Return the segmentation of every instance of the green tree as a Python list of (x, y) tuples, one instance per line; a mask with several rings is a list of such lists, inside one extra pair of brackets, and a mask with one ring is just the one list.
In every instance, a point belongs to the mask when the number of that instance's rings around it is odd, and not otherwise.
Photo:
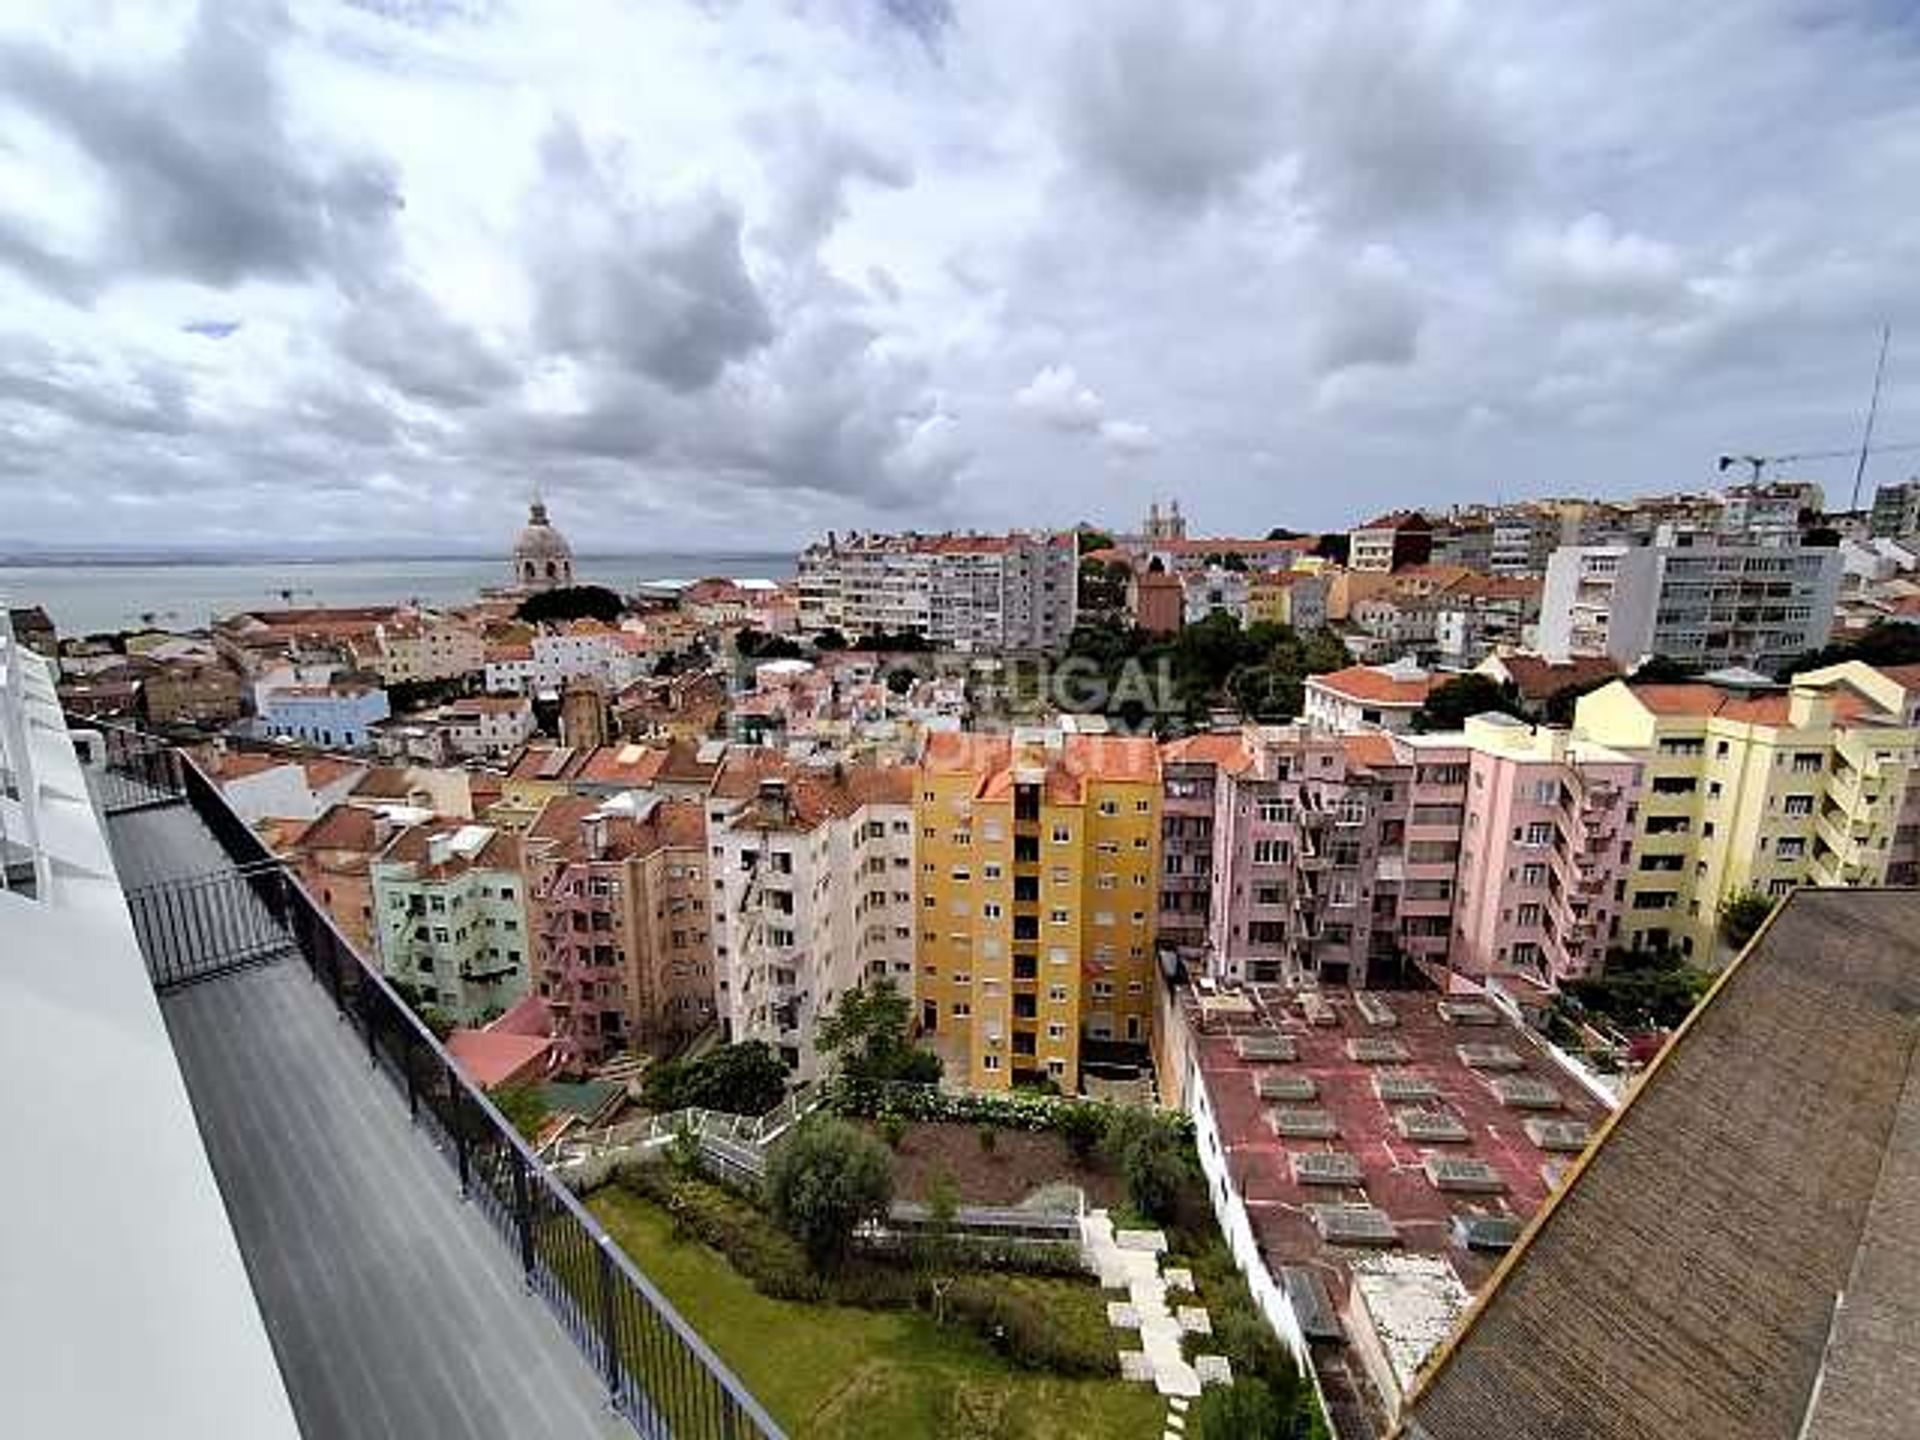
[(1113, 1109), (1102, 1144), (1104, 1155), (1124, 1178), (1134, 1209), (1162, 1223), (1172, 1219), (1190, 1168), (1185, 1144), (1165, 1118), (1144, 1106), (1123, 1106)]
[(1080, 561), (1078, 580), (1078, 605), (1081, 610), (1089, 614), (1120, 613), (1126, 610), (1131, 569), (1123, 561), (1110, 562), (1090, 557)]
[(766, 660), (801, 658), (803, 653), (799, 644), (788, 636), (774, 635), (746, 626), (735, 633), (734, 642), (736, 653), (743, 658)]
[(1779, 678), (1786, 679), (1802, 672), (1856, 659), (1871, 665), (1907, 664), (1920, 662), (1920, 626), (1884, 620), (1876, 622), (1851, 638), (1836, 641), (1822, 648), (1797, 657), (1782, 668)]
[(1084, 1163), (1100, 1144), (1106, 1128), (1107, 1120), (1103, 1108), (1097, 1104), (1077, 1101), (1063, 1106), (1057, 1111), (1056, 1128), (1073, 1156)]
[(858, 1225), (885, 1216), (893, 1194), (890, 1162), (886, 1149), (867, 1133), (838, 1118), (816, 1113), (791, 1132), (769, 1159), (764, 1189), (772, 1215), (806, 1250), (817, 1269), (835, 1266), (845, 1258)]
[(1702, 672), (1700, 666), (1676, 660), (1666, 656), (1655, 655), (1646, 659), (1633, 671), (1632, 680), (1643, 683), (1682, 683), (1696, 679)]
[(1517, 690), (1509, 684), (1504, 685), (1485, 675), (1468, 673), (1443, 683), (1430, 692), (1426, 701), (1412, 717), (1412, 726), (1417, 731), (1425, 732), (1458, 730), (1471, 717), (1491, 711), (1511, 715), (1521, 715), (1522, 709)]
[(488, 1092), (489, 1098), (501, 1113), (529, 1143), (535, 1142), (551, 1111), (536, 1085), (525, 1084), (500, 1085)]
[(643, 1082), (643, 1102), (655, 1113), (697, 1107), (743, 1115), (761, 1115), (779, 1103), (785, 1094), (787, 1069), (769, 1044), (757, 1040), (722, 1046), (690, 1059), (657, 1062), (646, 1071)]
[(1084, 525), (1077, 533), (1077, 553), (1083, 556), (1093, 551), (1114, 548), (1114, 539), (1110, 533)]
[(938, 1057), (913, 1045), (911, 1035), (912, 1003), (888, 978), (858, 985), (843, 994), (834, 1009), (819, 1018), (816, 1033), (816, 1049), (833, 1059), (841, 1075), (857, 1080), (936, 1084), (942, 1071)]
[(1718, 928), (1721, 938), (1735, 951), (1742, 950), (1771, 914), (1776, 902), (1758, 889), (1750, 888), (1723, 898), (1718, 910)]
[(618, 620), (624, 609), (624, 602), (616, 592), (599, 585), (581, 585), (547, 590), (528, 596), (516, 609), (517, 618), (528, 623), (559, 622), (590, 617), (610, 625)]
[(848, 648), (847, 637), (837, 629), (828, 628), (819, 632), (813, 637), (813, 645), (816, 651), (836, 651)]
[(1188, 1413), (1188, 1432), (1196, 1440), (1291, 1440), (1292, 1418), (1260, 1379), (1249, 1376), (1236, 1376), (1231, 1385), (1206, 1387)]

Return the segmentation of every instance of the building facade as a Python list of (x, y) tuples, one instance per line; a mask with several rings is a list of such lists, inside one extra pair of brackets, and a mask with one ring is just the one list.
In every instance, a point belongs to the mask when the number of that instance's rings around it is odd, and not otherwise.
[(426, 682), (459, 678), (483, 670), (485, 647), (478, 627), (458, 618), (431, 612), (405, 614), (378, 625), (372, 664), (386, 684)]
[(702, 806), (695, 801), (632, 792), (612, 798), (567, 796), (550, 800), (523, 840), (531, 928), (530, 988), (548, 1007), (558, 1064), (575, 1072), (625, 1050), (660, 1053), (674, 1048), (714, 1023), (717, 995), (713, 959), (713, 916)]
[(370, 744), (369, 726), (388, 717), (389, 707), (386, 690), (373, 685), (345, 682), (313, 686), (298, 685), (271, 690), (259, 697), (258, 720), (269, 734), (320, 746), (359, 749)]
[(915, 630), (941, 648), (987, 651), (1055, 651), (1065, 644), (1076, 617), (1078, 569), (1076, 538), (1072, 533), (1011, 533), (1004, 535), (856, 534), (828, 539), (801, 552), (798, 569), (799, 621), (804, 631), (836, 630), (851, 636)]
[(1428, 563), (1432, 556), (1433, 526), (1423, 515), (1415, 511), (1398, 511), (1380, 516), (1349, 532), (1348, 567), (1357, 572), (1387, 572)]
[(1022, 729), (1009, 735), (937, 734), (930, 736), (919, 774), (915, 812), (920, 870), (919, 997), (923, 1029), (940, 1036), (948, 1053), (963, 1059), (968, 1085), (990, 1091), (1049, 1078), (1070, 1094), (1080, 1086), (1083, 1040), (1150, 1043), (1158, 898), (1161, 789), (1159, 754), (1152, 740)]
[(1799, 885), (1871, 885), (1884, 883), (1908, 814), (1908, 780), (1917, 733), (1908, 719), (1836, 676), (1760, 693), (1701, 683), (1639, 685), (1617, 680), (1581, 698), (1575, 709), (1574, 734), (1640, 760), (1644, 788), (1631, 835), (1620, 943), (1627, 949), (1671, 950), (1706, 961), (1715, 954), (1719, 910), (1728, 899), (1750, 891), (1778, 898)]
[(1308, 676), (1305, 681), (1303, 719), (1314, 729), (1342, 733), (1373, 729), (1400, 734), (1411, 729), (1413, 718), (1441, 679), (1405, 659), (1390, 664), (1351, 666), (1343, 670)]
[(1602, 973), (1608, 948), (1618, 942), (1630, 866), (1626, 848), (1640, 796), (1640, 763), (1631, 757), (1558, 729), (1538, 728), (1501, 714), (1470, 717), (1464, 730), (1469, 757), (1468, 803), (1462, 832), (1450, 969), (1473, 978), (1514, 977), (1546, 990)]
[(520, 590), (534, 592), (571, 586), (574, 582), (571, 547), (563, 535), (551, 525), (544, 501), (537, 498), (530, 504), (528, 522), (516, 538), (512, 560), (512, 586)]
[(774, 1046), (798, 1080), (817, 1078), (821, 1062), (814, 1043), (819, 1019), (856, 985), (885, 979), (910, 998), (914, 996), (915, 853), (911, 770), (870, 765), (800, 767), (768, 751), (738, 751), (722, 762), (706, 802), (720, 1014), (730, 1041), (762, 1040)]
[(1541, 605), (1538, 645), (1551, 658), (1603, 653), (1628, 668), (1653, 655), (1714, 667), (1742, 666), (1770, 673), (1790, 659), (1825, 644), (1831, 632), (1842, 563), (1838, 550), (1783, 545), (1565, 546), (1550, 559)]
[(410, 985), (422, 1000), (464, 1024), (480, 1023), (512, 1005), (527, 992), (529, 955), (528, 919), (519, 838), (492, 826), (439, 817), (401, 829), (369, 867), (381, 970), (390, 978)]

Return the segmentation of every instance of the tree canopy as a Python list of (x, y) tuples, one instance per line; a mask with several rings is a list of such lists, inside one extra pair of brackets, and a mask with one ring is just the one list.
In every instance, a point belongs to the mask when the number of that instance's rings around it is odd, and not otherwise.
[(887, 978), (857, 985), (843, 994), (835, 1008), (820, 1017), (816, 1029), (816, 1049), (834, 1060), (840, 1073), (852, 1079), (930, 1084), (938, 1082), (942, 1069), (938, 1056), (914, 1046), (911, 1036), (912, 1001)]
[(776, 1220), (804, 1247), (817, 1268), (835, 1266), (844, 1258), (860, 1223), (885, 1216), (892, 1199), (891, 1160), (885, 1147), (866, 1132), (836, 1117), (816, 1113), (798, 1126), (774, 1152), (769, 1161), (764, 1184), (767, 1203)]
[(1661, 655), (1653, 655), (1644, 660), (1632, 673), (1632, 680), (1644, 683), (1684, 683), (1698, 678), (1702, 671), (1700, 666)]
[(1743, 948), (1772, 913), (1776, 902), (1760, 890), (1751, 888), (1723, 898), (1718, 910), (1717, 923), (1720, 935), (1727, 945), (1736, 951)]
[(1128, 587), (1131, 574), (1130, 568), (1123, 562), (1110, 562), (1095, 558), (1085, 558), (1080, 562), (1078, 581), (1078, 607), (1082, 612), (1090, 614), (1121, 613), (1127, 608)]
[(1424, 703), (1412, 718), (1412, 729), (1421, 732), (1449, 731), (1461, 728), (1467, 719), (1489, 711), (1518, 716), (1523, 714), (1523, 708), (1516, 688), (1510, 683), (1503, 684), (1486, 675), (1468, 673), (1456, 677), (1434, 688)]
[(1779, 678), (1786, 679), (1803, 672), (1856, 659), (1870, 665), (1890, 665), (1920, 662), (1920, 626), (1883, 620), (1876, 622), (1852, 638), (1833, 642), (1817, 650), (1806, 653), (1789, 662), (1781, 671)]
[(541, 591), (526, 597), (517, 608), (517, 618), (528, 623), (555, 622), (591, 618), (610, 624), (618, 620), (624, 609), (624, 603), (616, 592), (599, 585), (581, 585)]
[(1114, 539), (1110, 533), (1090, 527), (1083, 527), (1077, 533), (1077, 553), (1083, 556), (1093, 551), (1114, 548)]
[(644, 1104), (657, 1113), (692, 1107), (711, 1109), (733, 1114), (758, 1116), (773, 1108), (784, 1097), (787, 1071), (776, 1052), (764, 1040), (723, 1046), (690, 1059), (657, 1062), (646, 1071), (643, 1083)]
[(766, 660), (802, 658), (802, 647), (790, 637), (763, 632), (751, 627), (745, 627), (736, 632), (734, 638), (735, 652), (743, 658)]

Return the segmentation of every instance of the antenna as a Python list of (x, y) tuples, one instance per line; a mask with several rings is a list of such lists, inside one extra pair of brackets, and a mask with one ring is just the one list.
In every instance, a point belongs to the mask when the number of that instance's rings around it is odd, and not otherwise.
[(1882, 338), (1866, 420), (1849, 505), (1849, 511), (1858, 511), (1859, 494), (1870, 450), (1890, 340), (1890, 325), (1883, 324)]

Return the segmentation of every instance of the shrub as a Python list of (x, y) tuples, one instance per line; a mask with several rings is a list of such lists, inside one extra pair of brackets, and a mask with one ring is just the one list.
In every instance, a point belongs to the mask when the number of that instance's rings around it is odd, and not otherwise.
[(1110, 1116), (1102, 1146), (1108, 1158), (1125, 1178), (1132, 1204), (1141, 1213), (1163, 1224), (1174, 1218), (1189, 1169), (1187, 1145), (1174, 1128), (1157, 1113), (1142, 1106), (1117, 1107)]
[(881, 1115), (878, 1126), (881, 1137), (890, 1149), (897, 1151), (903, 1142), (906, 1130), (906, 1121), (896, 1113), (889, 1112)]
[[(1103, 1135), (1111, 1114), (1143, 1107), (1110, 1105), (1104, 1102), (1069, 1100), (1033, 1092), (994, 1094), (971, 1092), (946, 1092), (933, 1085), (885, 1083), (842, 1074), (825, 1084), (823, 1095), (826, 1104), (840, 1115), (871, 1118), (890, 1111), (914, 1122), (964, 1124), (992, 1123), (1006, 1130), (1041, 1131), (1058, 1128), (1065, 1112), (1082, 1108), (1098, 1113)], [(1160, 1120), (1183, 1143), (1193, 1137), (1191, 1117), (1169, 1113)]]
[(815, 1302), (825, 1297), (825, 1286), (809, 1267), (804, 1250), (753, 1207), (719, 1187), (698, 1180), (677, 1178), (666, 1166), (641, 1164), (623, 1167), (617, 1174), (618, 1184), (665, 1209), (678, 1232), (699, 1240), (721, 1254), (761, 1292), (775, 1298)]
[(689, 1060), (659, 1062), (648, 1068), (643, 1081), (643, 1099), (649, 1109), (659, 1112), (696, 1107), (743, 1115), (760, 1116), (778, 1104), (784, 1095), (787, 1072), (775, 1051), (763, 1041), (723, 1046)]
[(773, 1217), (803, 1246), (817, 1267), (834, 1267), (844, 1259), (856, 1228), (864, 1221), (884, 1217), (892, 1197), (891, 1165), (886, 1151), (876, 1140), (843, 1120), (815, 1114), (795, 1129), (771, 1156), (764, 1184)]
[(1056, 1117), (1055, 1127), (1076, 1159), (1084, 1163), (1090, 1158), (1102, 1139), (1107, 1127), (1107, 1117), (1103, 1108), (1095, 1104), (1076, 1102), (1060, 1107)]
[(991, 1156), (996, 1150), (998, 1131), (996, 1126), (990, 1123), (980, 1125), (978, 1132), (978, 1142), (982, 1153)]
[(955, 1279), (947, 1289), (944, 1302), (948, 1316), (971, 1327), (1016, 1365), (1068, 1375), (1106, 1375), (1118, 1372), (1117, 1348), (1096, 1288), (1048, 1280), (967, 1275)]
[(1290, 1407), (1283, 1409), (1268, 1388), (1257, 1377), (1236, 1378), (1230, 1386), (1207, 1387), (1188, 1414), (1189, 1433), (1197, 1440), (1290, 1440), (1294, 1432)]
[(489, 1098), (502, 1114), (530, 1144), (536, 1139), (550, 1114), (549, 1108), (536, 1086), (525, 1084), (499, 1086), (488, 1092)]

